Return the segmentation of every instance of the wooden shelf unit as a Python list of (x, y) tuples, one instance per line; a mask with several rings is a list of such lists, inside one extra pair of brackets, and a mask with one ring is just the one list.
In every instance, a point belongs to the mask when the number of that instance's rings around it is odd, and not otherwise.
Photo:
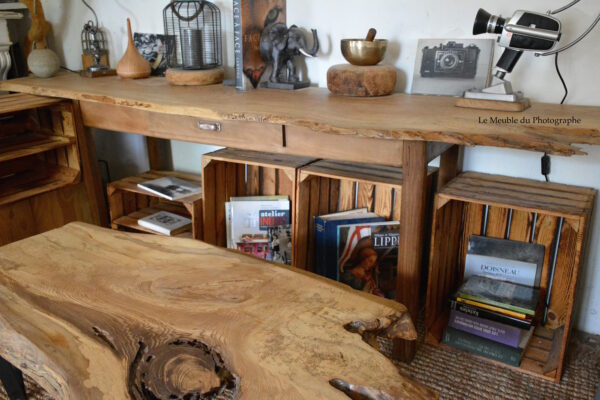
[[(541, 279), (541, 292), (540, 305), (536, 315), (537, 322), (534, 337), (525, 351), (520, 367), (503, 366), (556, 382), (560, 382), (571, 327), (578, 278), (583, 249), (596, 195), (596, 190), (586, 188), (485, 174), (469, 172), (459, 175), (437, 194), (435, 199), (426, 310), (426, 342), (438, 346), (448, 321), (449, 307), (448, 299), (462, 283), (469, 235), (481, 235), (484, 206), (489, 205), (487, 237), (505, 238), (509, 211), (513, 210), (511, 228), (509, 234), (510, 240), (529, 242), (531, 236), (534, 217), (537, 213), (534, 242), (546, 246), (546, 254)], [(540, 319), (543, 314), (550, 270), (552, 245), (560, 217), (564, 220), (546, 327), (542, 327)]]
[(292, 220), (292, 229), (294, 229), (294, 213), (296, 201), (296, 188), (298, 172), (300, 168), (315, 160), (311, 158), (249, 151), (226, 148), (215, 152), (203, 155), (202, 162), (202, 173), (204, 196), (204, 241), (223, 247), (227, 245), (226, 235), (225, 204), (231, 197), (248, 196), (260, 196), (281, 195), (288, 196), (290, 200), (290, 213)]
[(199, 240), (203, 240), (202, 194), (190, 196), (174, 201), (167, 200), (138, 187), (138, 184), (147, 181), (169, 176), (180, 178), (197, 184), (201, 184), (200, 176), (193, 174), (170, 171), (150, 171), (138, 175), (113, 182), (107, 185), (107, 189), (111, 226), (114, 230), (134, 231), (154, 234), (158, 233), (138, 225), (137, 220), (161, 211), (166, 211), (192, 219), (192, 231), (185, 232), (175, 237), (193, 238)]
[(0, 96), (0, 123), (2, 127), (0, 131), (0, 206), (12, 203), (77, 183), (81, 180), (79, 152), (72, 104), (61, 102), (57, 100), (21, 94)]
[[(400, 220), (403, 177), (402, 168), (328, 160), (319, 160), (300, 169), (297, 187), (297, 206), (295, 210), (294, 251), (294, 267), (314, 271), (314, 217), (326, 214), (351, 210), (365, 207), (388, 220)], [(430, 194), (437, 169), (430, 168), (428, 185)]]

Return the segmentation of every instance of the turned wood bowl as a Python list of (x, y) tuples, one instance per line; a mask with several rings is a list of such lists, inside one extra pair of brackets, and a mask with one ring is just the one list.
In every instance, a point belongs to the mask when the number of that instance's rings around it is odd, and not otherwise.
[(351, 64), (361, 66), (367, 66), (376, 65), (383, 60), (387, 49), (388, 41), (383, 39), (379, 39), (371, 41), (360, 39), (343, 39), (341, 42), (341, 48), (344, 58)]

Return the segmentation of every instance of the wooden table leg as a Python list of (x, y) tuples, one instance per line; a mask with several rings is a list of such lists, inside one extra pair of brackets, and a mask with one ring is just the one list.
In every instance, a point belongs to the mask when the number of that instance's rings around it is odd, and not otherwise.
[(149, 159), (150, 168), (153, 170), (164, 171), (169, 171), (173, 169), (171, 146), (170, 140), (156, 138), (150, 137), (146, 137), (147, 148)]
[(107, 227), (109, 222), (108, 214), (102, 181), (98, 164), (98, 160), (95, 146), (92, 131), (84, 126), (79, 101), (74, 101), (74, 118), (75, 122), (82, 167), (82, 174), (86, 189), (94, 222), (98, 225)]
[(10, 400), (25, 400), (27, 399), (22, 372), (0, 356), (0, 380)]
[[(427, 143), (419, 141), (405, 141), (403, 155), (403, 180), (398, 265), (398, 280), (396, 292), (396, 299), (407, 307), (413, 321), (419, 317), (419, 292), (421, 280), (423, 253), (422, 249), (424, 240), (427, 200)], [(413, 360), (416, 350), (416, 341), (411, 342), (399, 342), (394, 344), (394, 358), (407, 362)]]
[(438, 191), (440, 190), (448, 183), (457, 176), (461, 169), (460, 162), (460, 148), (458, 145), (454, 145), (447, 150), (441, 155), (437, 186)]

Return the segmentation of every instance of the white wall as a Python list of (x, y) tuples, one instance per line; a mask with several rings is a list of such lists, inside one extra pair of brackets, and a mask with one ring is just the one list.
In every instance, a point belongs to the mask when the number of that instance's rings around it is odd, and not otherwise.
[[(379, 30), (379, 38), (387, 38), (392, 42), (385, 62), (395, 65), (400, 71), (399, 91), (409, 91), (418, 38), (431, 38), (470, 37), (474, 17), (480, 5), (505, 16), (520, 8), (543, 12), (566, 4), (568, 0), (505, 0), (501, 2), (466, 0), (369, 0), (288, 0), (288, 22), (304, 27), (318, 29), (323, 53), (318, 59), (307, 61), (308, 73), (311, 80), (321, 86), (326, 86), (326, 72), (330, 65), (344, 62), (339, 50), (339, 41), (343, 38), (364, 36), (371, 25)], [(90, 0), (108, 34), (111, 60), (114, 66), (126, 47), (125, 18), (130, 15), (135, 31), (162, 33), (162, 10), (168, 0)], [(600, 26), (580, 45), (559, 57), (561, 68), (570, 88), (569, 104), (600, 105), (600, 81), (599, 77), (600, 51)], [(80, 52), (79, 35), (84, 19), (90, 17), (79, 0), (44, 0), (47, 15), (53, 26), (57, 50), (69, 68), (80, 69)], [(539, 154), (488, 148), (478, 148), (465, 151), (465, 169), (539, 179)], [(523, 58), (511, 78), (515, 86), (534, 100), (555, 103), (560, 101), (563, 92), (551, 58), (539, 59), (528, 53)], [(590, 332), (600, 333), (600, 272), (597, 267), (600, 257), (597, 245), (600, 238), (600, 213), (596, 213), (589, 254), (581, 280), (583, 289), (579, 304), (578, 328)], [(600, 148), (585, 147), (590, 156), (567, 158), (553, 157), (552, 176), (553, 181), (600, 188)], [(561, 16), (564, 26), (563, 42), (572, 39), (588, 25), (600, 10), (599, 1), (585, 0)], [(201, 155), (207, 148), (174, 143), (173, 148), (176, 167), (188, 170), (199, 169)], [(233, 62), (231, 0), (218, 0), (217, 4), (223, 13), (224, 40), (226, 50), (225, 61), (230, 75)], [(119, 143), (123, 151), (109, 145), (111, 153), (125, 154), (131, 149), (135, 150), (142, 139), (138, 138)], [(145, 161), (140, 157), (139, 168), (144, 168)]]

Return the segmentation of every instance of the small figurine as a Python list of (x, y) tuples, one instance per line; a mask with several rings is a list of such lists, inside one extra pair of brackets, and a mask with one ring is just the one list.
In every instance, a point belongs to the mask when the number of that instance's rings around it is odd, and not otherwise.
[(301, 29), (294, 25), (289, 28), (283, 23), (275, 23), (266, 27), (261, 36), (260, 45), (260, 54), (264, 61), (272, 65), (272, 72), (269, 80), (261, 85), (269, 88), (286, 89), (290, 90), (304, 88), (310, 86), (310, 81), (306, 80), (300, 81), (294, 61), (295, 56), (303, 55), (307, 57), (316, 57), (319, 49), (319, 43), (316, 30), (312, 29), (312, 33), (314, 41), (312, 49), (307, 49), (306, 39)]

